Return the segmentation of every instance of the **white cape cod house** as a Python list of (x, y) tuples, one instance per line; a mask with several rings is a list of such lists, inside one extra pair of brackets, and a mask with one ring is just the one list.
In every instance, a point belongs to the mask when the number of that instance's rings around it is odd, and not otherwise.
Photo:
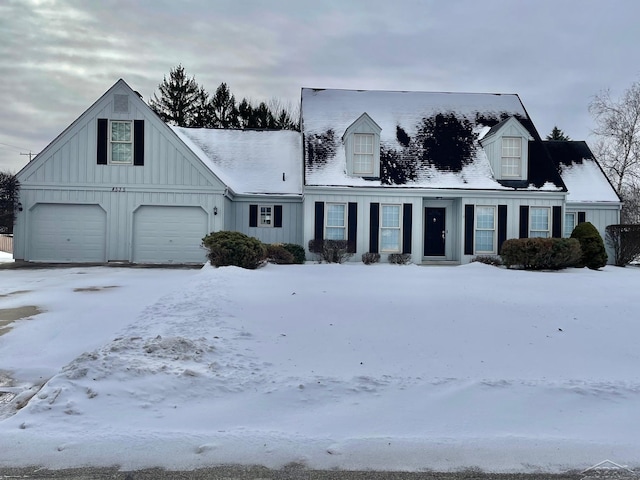
[(578, 222), (591, 221), (604, 237), (605, 226), (618, 223), (621, 203), (585, 142), (543, 142), (517, 95), (361, 91), (302, 89), (301, 132), (195, 129), (167, 126), (123, 80), (119, 80), (17, 175), (21, 185), (20, 209), (14, 230), (16, 260), (35, 262), (120, 262), (165, 264), (204, 263), (206, 256), (200, 240), (210, 231), (237, 230), (268, 243), (295, 243), (307, 247), (311, 239), (346, 239), (356, 261), (364, 252), (407, 253), (415, 264), (467, 263), (476, 255), (499, 254), (501, 244), (507, 238), (568, 235)]

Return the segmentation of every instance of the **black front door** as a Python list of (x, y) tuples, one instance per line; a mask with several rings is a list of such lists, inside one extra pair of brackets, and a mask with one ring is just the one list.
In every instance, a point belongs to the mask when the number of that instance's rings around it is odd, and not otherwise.
[(445, 215), (446, 209), (442, 207), (425, 207), (424, 230), (424, 256), (445, 256), (445, 233), (446, 229), (445, 220)]

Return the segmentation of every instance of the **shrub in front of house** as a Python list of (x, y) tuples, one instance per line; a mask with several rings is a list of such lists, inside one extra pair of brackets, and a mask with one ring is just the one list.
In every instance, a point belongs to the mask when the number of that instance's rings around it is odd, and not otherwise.
[(266, 246), (267, 256), (268, 262), (276, 264), (293, 264), (295, 259), (294, 255), (287, 250), (282, 244), (268, 244)]
[(487, 255), (479, 255), (472, 258), (471, 262), (475, 262), (482, 263), (487, 265), (496, 266), (501, 266), (503, 263), (500, 257), (499, 256)]
[(405, 265), (411, 263), (411, 256), (410, 254), (402, 253), (394, 253), (388, 255), (388, 262), (392, 264)]
[(267, 258), (267, 252), (265, 246), (257, 239), (239, 232), (227, 231), (221, 231), (208, 234), (202, 241), (204, 246), (208, 251), (208, 258), (212, 265), (217, 267), (224, 266), (236, 266), (248, 269), (255, 269), (263, 265)]
[(574, 229), (571, 235), (571, 239), (577, 239), (580, 244), (582, 252), (582, 258), (579, 266), (583, 267), (585, 266), (591, 269), (598, 269), (605, 266), (608, 258), (602, 237), (594, 225), (589, 222), (584, 222), (578, 224)]
[(294, 259), (293, 263), (298, 264), (303, 264), (306, 260), (306, 253), (304, 247), (300, 245), (288, 243), (282, 244), (285, 249), (293, 255)]
[(610, 225), (606, 227), (606, 241), (614, 252), (614, 262), (616, 266), (625, 266), (640, 257), (640, 225), (636, 224), (618, 224), (616, 225)]
[(502, 246), (501, 257), (505, 267), (517, 267), (529, 270), (556, 270), (578, 266), (582, 255), (580, 244), (576, 239), (558, 238), (525, 238), (521, 239), (510, 239), (505, 241)]
[(362, 262), (366, 265), (375, 264), (373, 263), (378, 263), (380, 259), (380, 255), (379, 253), (371, 252), (367, 252), (362, 255)]
[(322, 239), (324, 240), (313, 239), (309, 241), (309, 251), (315, 254), (321, 261), (325, 261), (328, 263), (343, 263), (353, 256), (353, 252), (349, 252), (348, 242), (345, 240), (330, 240)]

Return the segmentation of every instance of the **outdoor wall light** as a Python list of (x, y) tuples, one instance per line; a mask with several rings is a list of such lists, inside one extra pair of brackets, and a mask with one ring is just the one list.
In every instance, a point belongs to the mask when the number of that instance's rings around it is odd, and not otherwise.
[(219, 214), (218, 213), (218, 209), (217, 206), (214, 206), (213, 213), (215, 215)]
[(23, 207), (21, 203), (18, 203), (17, 207), (18, 209), (18, 211), (23, 211)]

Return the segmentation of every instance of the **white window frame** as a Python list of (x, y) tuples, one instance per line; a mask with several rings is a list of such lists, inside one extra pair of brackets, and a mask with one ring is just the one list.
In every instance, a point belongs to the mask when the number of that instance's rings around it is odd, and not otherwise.
[[(117, 165), (128, 165), (133, 164), (134, 156), (134, 128), (133, 121), (127, 120), (110, 120), (109, 125), (108, 137), (109, 141), (109, 163)], [(124, 161), (114, 160), (114, 145), (130, 145), (130, 158)], [(127, 140), (114, 139), (114, 127), (118, 124), (128, 124), (129, 128), (130, 138)]]
[[(522, 137), (503, 136), (501, 144), (501, 178), (522, 178), (523, 159), (522, 152)], [(507, 143), (514, 143), (514, 145), (507, 145)]]
[[(529, 238), (551, 238), (551, 207), (541, 207), (537, 206), (535, 207), (530, 207), (529, 214)], [(534, 229), (534, 210), (547, 210), (547, 229)]]
[[(379, 221), (380, 227), (380, 235), (379, 244), (381, 253), (402, 253), (402, 227), (403, 229), (402, 220), (402, 204), (382, 204), (380, 207), (380, 217)], [(397, 208), (398, 212), (397, 221), (397, 225), (385, 226), (385, 210), (391, 207)], [(384, 240), (385, 232), (390, 232), (392, 231), (396, 231), (398, 240), (397, 247), (393, 248), (384, 248)]]
[[(323, 238), (329, 240), (347, 240), (347, 203), (325, 203), (324, 234)], [(332, 206), (342, 206), (343, 208), (342, 224), (330, 224), (330, 217), (329, 213)], [(342, 238), (330, 237), (328, 236), (327, 232), (331, 230), (337, 231), (338, 229), (342, 229)]]
[[(563, 231), (563, 237), (566, 238), (570, 238), (571, 234), (577, 225), (577, 212), (565, 212), (564, 218)], [(571, 231), (567, 231), (567, 218), (569, 217), (573, 217), (573, 227)]]
[[(497, 241), (496, 238), (497, 230), (496, 226), (497, 214), (497, 207), (490, 205), (477, 205), (475, 215), (475, 228), (474, 249), (476, 254), (495, 254)], [(478, 232), (492, 232), (491, 238), (492, 248), (491, 250), (479, 250), (477, 241)], [(480, 209), (490, 209), (492, 212), (492, 226), (479, 226), (480, 215), (478, 213)]]
[[(259, 203), (258, 207), (258, 213), (257, 226), (267, 228), (273, 228), (274, 224), (274, 216), (275, 210), (273, 205), (260, 205)], [(268, 222), (263, 221), (263, 209), (269, 209), (268, 218)]]
[[(375, 139), (373, 134), (367, 133), (353, 133), (353, 175), (374, 175), (374, 164), (375, 158), (374, 153)], [(366, 164), (367, 168), (361, 168)]]

